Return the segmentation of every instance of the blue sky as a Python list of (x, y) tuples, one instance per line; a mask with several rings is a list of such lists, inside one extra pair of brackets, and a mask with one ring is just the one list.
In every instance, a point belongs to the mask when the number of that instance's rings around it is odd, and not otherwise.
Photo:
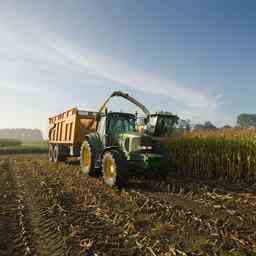
[[(256, 28), (255, 1), (208, 1), (204, 0), (182, 1), (89, 0), (85, 1), (34, 1), (30, 0), (22, 1), (0, 1), (0, 97), (1, 117), (0, 128), (15, 127), (40, 128), (47, 133), (47, 116), (63, 111), (72, 106), (87, 109), (97, 110), (105, 98), (114, 90), (122, 90), (128, 92), (144, 103), (152, 111), (167, 110), (196, 122), (210, 120), (219, 126), (227, 123), (235, 124), (237, 114), (244, 112), (255, 113), (254, 104), (256, 74), (254, 69), (256, 65)], [(132, 106), (120, 100), (115, 99), (110, 107), (117, 110), (135, 110)]]

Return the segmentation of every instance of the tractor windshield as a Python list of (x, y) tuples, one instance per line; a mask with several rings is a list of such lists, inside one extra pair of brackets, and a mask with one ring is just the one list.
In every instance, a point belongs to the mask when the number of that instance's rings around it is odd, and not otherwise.
[(112, 135), (114, 136), (124, 132), (135, 131), (135, 119), (133, 116), (125, 115), (114, 115), (109, 118), (108, 121), (108, 132)]
[(167, 134), (171, 133), (174, 126), (177, 121), (177, 116), (171, 115), (162, 115), (156, 114), (158, 115), (153, 115), (151, 116), (147, 125), (147, 131), (150, 135), (159, 137), (169, 135)]
[(165, 136), (171, 133), (176, 121), (174, 120), (176, 120), (173, 116), (163, 115), (159, 115), (158, 118), (155, 132), (155, 136)]

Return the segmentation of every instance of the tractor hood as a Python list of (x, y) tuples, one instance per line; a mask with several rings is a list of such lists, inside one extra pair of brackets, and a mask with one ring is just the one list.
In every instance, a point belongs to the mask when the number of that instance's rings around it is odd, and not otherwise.
[(121, 133), (119, 136), (119, 144), (126, 154), (128, 154), (132, 152), (143, 150), (151, 150), (155, 143), (151, 136), (137, 132), (124, 132), (126, 133)]
[[(138, 132), (134, 132), (130, 131), (132, 132), (126, 132), (120, 133), (120, 138), (129, 137), (141, 137), (142, 135), (142, 134)], [(146, 136), (148, 136), (147, 134)]]

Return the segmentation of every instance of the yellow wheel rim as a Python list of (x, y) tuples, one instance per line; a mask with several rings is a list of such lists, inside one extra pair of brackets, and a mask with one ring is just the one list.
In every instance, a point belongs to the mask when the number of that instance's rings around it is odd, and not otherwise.
[(84, 167), (89, 168), (91, 164), (91, 153), (88, 147), (85, 147), (83, 151), (83, 154), (82, 158), (83, 156), (83, 161)]
[(116, 167), (113, 159), (109, 158), (106, 160), (105, 175), (107, 179), (114, 179), (116, 176), (116, 170), (115, 166)]

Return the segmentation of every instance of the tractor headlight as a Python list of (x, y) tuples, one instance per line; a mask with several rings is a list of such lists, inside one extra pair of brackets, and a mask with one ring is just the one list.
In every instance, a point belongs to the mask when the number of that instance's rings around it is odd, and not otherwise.
[(143, 150), (152, 150), (152, 146), (141, 146), (140, 149)]
[(151, 140), (149, 139), (151, 138), (145, 137), (144, 139), (144, 136), (137, 136), (139, 137), (134, 137), (130, 139), (130, 143), (129, 152), (132, 152), (142, 150), (151, 150), (153, 149), (153, 145)]

